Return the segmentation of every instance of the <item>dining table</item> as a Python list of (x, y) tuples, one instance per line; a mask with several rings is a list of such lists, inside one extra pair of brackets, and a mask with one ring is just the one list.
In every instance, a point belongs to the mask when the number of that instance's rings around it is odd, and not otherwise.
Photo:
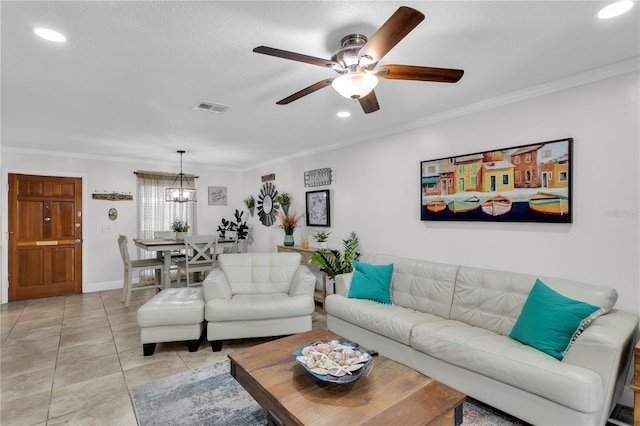
[[(158, 238), (154, 239), (133, 239), (135, 246), (144, 250), (151, 252), (156, 252), (156, 257), (164, 260), (163, 275), (161, 279), (163, 289), (171, 287), (171, 283), (170, 272), (172, 260), (171, 252), (178, 250), (185, 249), (185, 244), (183, 240), (175, 239), (167, 239)], [(222, 239), (218, 239), (218, 245), (235, 244), (236, 240)]]

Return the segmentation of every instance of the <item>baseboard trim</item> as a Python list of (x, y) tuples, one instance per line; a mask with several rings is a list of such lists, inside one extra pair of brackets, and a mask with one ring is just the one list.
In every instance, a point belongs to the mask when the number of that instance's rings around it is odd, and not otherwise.
[(123, 284), (121, 279), (116, 281), (106, 282), (94, 283), (90, 283), (83, 286), (83, 293), (89, 293), (102, 291), (118, 289), (122, 289)]

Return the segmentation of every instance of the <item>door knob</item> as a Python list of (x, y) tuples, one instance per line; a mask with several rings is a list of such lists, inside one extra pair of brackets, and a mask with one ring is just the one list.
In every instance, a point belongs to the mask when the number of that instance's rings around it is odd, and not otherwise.
[(50, 222), (51, 221), (51, 217), (44, 217), (44, 221), (46, 222)]

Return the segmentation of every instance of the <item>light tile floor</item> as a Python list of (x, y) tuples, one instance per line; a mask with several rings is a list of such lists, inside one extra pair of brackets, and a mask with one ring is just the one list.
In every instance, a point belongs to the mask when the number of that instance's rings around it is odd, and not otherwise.
[[(8, 303), (0, 306), (1, 351), (0, 356), (0, 424), (4, 426), (23, 425), (137, 425), (128, 388), (224, 359), (229, 352), (263, 342), (270, 339), (246, 339), (224, 342), (222, 352), (213, 353), (205, 338), (197, 352), (189, 353), (184, 342), (158, 344), (154, 356), (144, 357), (136, 317), (137, 309), (156, 293), (153, 289), (134, 292), (128, 309), (121, 301), (121, 290), (116, 290)], [(321, 307), (317, 306), (313, 319), (313, 328), (326, 327), (326, 319)]]

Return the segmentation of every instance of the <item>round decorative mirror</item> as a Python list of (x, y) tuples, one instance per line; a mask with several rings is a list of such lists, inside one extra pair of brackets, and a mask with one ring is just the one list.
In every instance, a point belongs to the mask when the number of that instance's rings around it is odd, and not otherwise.
[(258, 216), (263, 225), (269, 227), (275, 223), (275, 210), (277, 209), (277, 205), (275, 205), (275, 198), (278, 193), (274, 184), (270, 182), (263, 183), (263, 185), (258, 196), (257, 204)]

